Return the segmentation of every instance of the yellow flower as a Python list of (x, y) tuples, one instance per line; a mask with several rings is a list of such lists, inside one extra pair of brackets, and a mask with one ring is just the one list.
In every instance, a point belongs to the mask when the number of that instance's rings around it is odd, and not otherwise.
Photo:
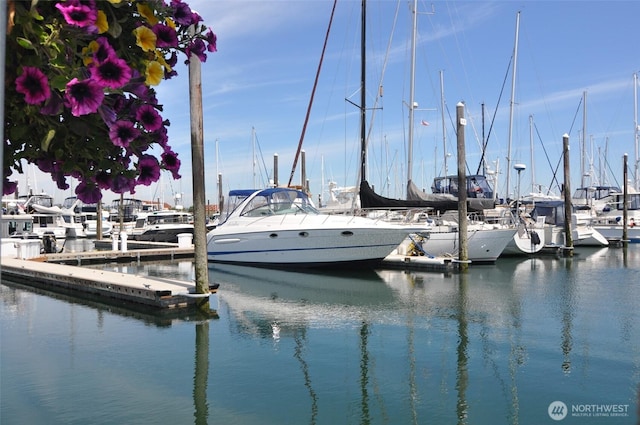
[(164, 76), (164, 71), (162, 66), (159, 62), (155, 61), (150, 61), (147, 66), (145, 74), (146, 78), (145, 83), (148, 85), (158, 85), (162, 80)]
[(156, 51), (156, 61), (162, 65), (166, 71), (171, 72), (172, 68), (171, 67), (166, 61), (161, 51), (157, 50)]
[(166, 17), (165, 20), (166, 25), (170, 27), (175, 30), (176, 28), (175, 22), (169, 17)]
[(136, 44), (141, 47), (143, 51), (151, 51), (155, 49), (157, 37), (156, 36), (151, 29), (145, 26), (140, 26), (133, 31), (133, 32), (136, 37)]
[(122, 0), (108, 0), (109, 2), (109, 3), (113, 4), (117, 4), (121, 3)]
[(102, 10), (98, 10), (97, 15), (96, 25), (98, 29), (98, 33), (101, 34), (105, 33), (109, 28), (109, 27), (106, 15)]
[(137, 3), (137, 9), (139, 14), (145, 18), (150, 25), (154, 25), (159, 22), (157, 18), (156, 18), (152, 9), (145, 3)]
[(99, 46), (99, 44), (94, 40), (92, 40), (86, 47), (82, 48), (83, 63), (86, 66), (90, 65), (93, 61), (93, 54), (98, 50)]

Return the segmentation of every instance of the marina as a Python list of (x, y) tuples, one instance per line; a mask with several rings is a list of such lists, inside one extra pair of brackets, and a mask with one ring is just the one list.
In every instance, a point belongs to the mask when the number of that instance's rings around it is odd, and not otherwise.
[[(31, 2), (15, 0), (1, 7), (2, 50), (7, 61), (2, 116), (5, 133), (0, 272), (0, 425), (198, 424), (509, 424), (640, 425), (640, 131), (635, 66), (608, 46), (624, 45), (637, 11), (631, 3), (602, 12), (598, 6), (530, 3), (525, 8), (523, 58), (518, 61), (521, 10), (517, 10), (513, 47), (505, 25), (515, 6), (509, 3), (431, 5), (431, 11), (417, 0), (393, 11), (391, 2), (334, 2), (330, 15), (327, 2), (261, 2), (250, 7), (194, 0), (200, 14), (184, 2)], [(291, 143), (309, 86), (321, 35), (326, 36), (296, 151)], [(201, 67), (217, 48), (217, 30), (225, 41), (223, 56), (209, 69)], [(599, 34), (574, 22), (590, 22), (594, 15), (603, 18)], [(170, 79), (181, 73), (178, 62), (188, 65), (188, 87)], [(293, 164), (288, 179), (279, 175), (279, 161)], [(529, 147), (523, 141), (523, 116), (529, 115)], [(504, 103), (508, 77), (512, 77), (508, 119)], [(572, 164), (581, 184), (571, 196)], [(434, 66), (439, 70), (440, 106), (437, 101)], [(251, 150), (242, 136), (251, 126)], [(268, 151), (274, 152), (272, 168), (263, 159)], [(583, 130), (573, 130), (581, 110)], [(286, 55), (272, 47), (287, 44)]]
[[(292, 271), (214, 264), (209, 264), (209, 283), (221, 285), (211, 302), (217, 315), (207, 321), (190, 314), (170, 317), (15, 284), (2, 275), (0, 312), (3, 404), (0, 419), (3, 424), (174, 423), (282, 424), (287, 423), (388, 423), (533, 424), (556, 423), (549, 411), (559, 401), (569, 410), (561, 424), (634, 424), (638, 422), (638, 387), (640, 380), (640, 318), (636, 303), (640, 296), (640, 245), (634, 244), (626, 248), (577, 248), (574, 257), (500, 258), (495, 264), (474, 266), (466, 272), (379, 269), (326, 272)], [(157, 279), (193, 280), (194, 268), (190, 258), (171, 261), (115, 262), (85, 265), (85, 269)], [(609, 413), (585, 412), (590, 405)]]

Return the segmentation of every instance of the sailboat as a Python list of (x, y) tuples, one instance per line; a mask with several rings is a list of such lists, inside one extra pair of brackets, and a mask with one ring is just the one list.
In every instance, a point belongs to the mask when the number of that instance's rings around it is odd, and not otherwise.
[[(402, 211), (413, 217), (423, 218), (426, 211), (437, 214), (458, 209), (458, 198), (451, 193), (439, 193), (429, 194), (421, 193), (412, 181), (411, 170), (414, 119), (415, 56), (417, 31), (417, 0), (413, 4), (412, 57), (409, 110), (409, 135), (407, 192), (414, 195), (404, 200), (387, 198), (375, 193), (366, 179), (366, 160), (367, 146), (365, 126), (366, 118), (366, 71), (366, 0), (362, 1), (361, 70), (360, 131), (361, 151), (360, 188), (359, 192), (361, 207), (366, 210), (385, 210)], [(405, 255), (415, 251), (418, 255), (441, 256), (458, 256), (458, 223), (429, 220), (421, 220), (422, 230), (406, 239), (398, 248)], [(468, 227), (468, 259), (477, 262), (495, 262), (517, 230), (486, 223), (479, 223)], [(479, 192), (473, 191), (472, 200), (468, 202), (468, 211), (477, 211), (494, 206), (493, 197), (477, 198)], [(468, 185), (478, 181), (482, 176), (469, 176)], [(449, 178), (450, 183), (454, 180)]]

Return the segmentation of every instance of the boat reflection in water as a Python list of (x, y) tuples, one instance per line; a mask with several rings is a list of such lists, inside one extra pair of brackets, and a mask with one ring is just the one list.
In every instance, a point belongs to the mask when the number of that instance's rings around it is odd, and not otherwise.
[[(636, 423), (637, 379), (640, 374), (640, 329), (638, 271), (640, 249), (576, 249), (574, 258), (501, 258), (495, 265), (474, 267), (467, 274), (377, 269), (365, 272), (303, 272), (209, 264), (209, 281), (220, 284), (216, 321), (193, 316), (177, 318), (130, 314), (123, 309), (94, 302), (86, 304), (17, 287), (0, 286), (0, 331), (11, 344), (0, 344), (3, 370), (3, 406), (3, 423), (23, 423), (26, 416), (42, 418), (28, 423), (94, 423), (107, 416), (112, 423), (137, 423), (142, 416), (147, 423), (209, 423), (440, 423), (444, 424), (551, 423), (547, 408), (556, 399), (573, 406), (587, 401), (624, 407), (628, 416), (607, 419), (606, 423)], [(194, 267), (191, 261), (113, 264), (116, 271), (193, 281)], [(575, 418), (567, 418), (567, 423), (583, 423)], [(161, 353), (156, 361), (149, 353)]]

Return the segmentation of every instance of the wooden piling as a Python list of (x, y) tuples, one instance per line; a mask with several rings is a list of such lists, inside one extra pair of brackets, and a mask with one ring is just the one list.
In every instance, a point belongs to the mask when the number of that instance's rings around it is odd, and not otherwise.
[[(206, 242), (206, 227), (204, 163), (202, 98), (201, 63), (199, 59), (195, 54), (191, 54), (189, 65), (189, 88), (191, 135), (192, 177), (194, 229), (194, 253), (196, 293), (201, 294), (208, 293), (208, 263)], [(206, 312), (210, 311), (208, 298), (202, 297), (197, 303), (200, 310)]]
[(458, 215), (459, 247), (459, 259), (461, 262), (460, 269), (465, 272), (468, 268), (467, 260), (468, 262), (467, 219), (467, 196), (466, 173), (465, 163), (466, 159), (465, 146), (465, 134), (464, 130), (466, 125), (466, 120), (464, 117), (464, 104), (460, 102), (456, 105), (457, 139), (457, 156), (458, 178), (458, 185), (459, 189), (458, 196)]
[(565, 255), (569, 256), (573, 256), (573, 245), (571, 225), (572, 223), (572, 204), (571, 200), (570, 177), (569, 134), (563, 134), (563, 149), (564, 171), (564, 185), (563, 189), (564, 203), (564, 220), (565, 242)]

